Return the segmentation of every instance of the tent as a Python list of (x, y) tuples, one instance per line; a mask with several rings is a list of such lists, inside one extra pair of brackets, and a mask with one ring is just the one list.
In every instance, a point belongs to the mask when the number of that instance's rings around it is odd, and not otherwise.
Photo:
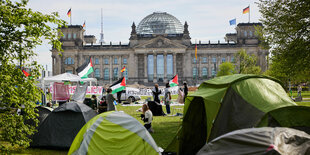
[(47, 117), (53, 110), (52, 108), (48, 107), (41, 106), (37, 106), (36, 109), (38, 109), (37, 114), (38, 112), (39, 117), (38, 115), (39, 125), (47, 118)]
[(226, 134), (219, 137), (204, 145), (196, 155), (225, 155), (256, 154), (278, 154), (303, 155), (310, 154), (310, 136), (304, 132), (295, 129), (278, 127), (276, 128), (266, 127), (261, 128), (254, 128), (237, 130)]
[[(251, 75), (237, 74), (232, 75), (219, 77), (203, 82), (199, 87), (197, 91), (186, 98), (184, 109), (184, 117), (181, 127), (172, 143), (167, 147), (165, 151), (178, 152), (181, 154), (195, 154), (206, 142), (229, 132), (240, 129), (267, 126), (271, 126), (270, 121), (271, 118), (275, 120), (279, 123), (278, 126), (289, 127), (303, 125), (310, 126), (310, 122), (309, 121), (299, 125), (297, 120), (305, 121), (303, 117), (289, 119), (289, 122), (283, 121), (287, 118), (281, 118), (279, 113), (276, 113), (277, 109), (283, 108), (285, 112), (292, 114), (292, 108), (284, 108), (285, 107), (295, 107), (297, 106), (288, 96), (278, 80), (270, 77), (258, 75)], [(304, 110), (305, 114), (309, 109), (305, 108)]]
[(57, 75), (44, 78), (42, 81), (44, 81), (44, 83), (59, 82), (63, 82), (68, 81), (73, 82), (86, 81), (97, 82), (97, 79), (95, 78), (88, 78), (82, 79), (80, 76), (69, 73), (62, 73), (64, 74), (59, 74)]
[(33, 139), (31, 146), (35, 147), (58, 148), (62, 149), (63, 148), (69, 148), (76, 135), (86, 122), (93, 118), (96, 114), (92, 109), (85, 105), (74, 102), (69, 102), (63, 104), (57, 108), (53, 110), (41, 124), (38, 128), (38, 132), (34, 134)]
[(75, 138), (69, 150), (68, 154), (76, 154), (80, 155), (93, 154), (126, 155), (126, 154), (131, 155), (138, 154), (136, 155), (145, 154), (149, 155), (156, 154), (160, 154), (160, 151), (152, 137), (142, 124), (134, 118), (127, 114), (123, 112), (113, 111), (102, 113), (92, 119), (86, 124), (83, 127), (79, 132)]

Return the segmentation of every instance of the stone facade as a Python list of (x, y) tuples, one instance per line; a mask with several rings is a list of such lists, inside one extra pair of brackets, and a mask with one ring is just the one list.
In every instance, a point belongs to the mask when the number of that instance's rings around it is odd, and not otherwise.
[[(119, 78), (125, 75), (128, 84), (137, 83), (147, 85), (152, 85), (155, 83), (162, 85), (170, 80), (170, 78), (176, 74), (179, 76), (179, 83), (185, 81), (191, 85), (200, 84), (201, 82), (214, 77), (219, 65), (223, 62), (228, 61), (232, 61), (236, 52), (241, 49), (245, 49), (250, 54), (254, 54), (258, 56), (258, 64), (264, 72), (267, 68), (266, 56), (270, 53), (266, 50), (262, 50), (258, 45), (259, 41), (255, 34), (255, 30), (254, 26), (263, 26), (259, 23), (241, 23), (237, 25), (236, 30), (237, 32), (233, 34), (226, 34), (226, 43), (210, 43), (205, 44), (197, 43), (197, 54), (198, 60), (195, 60), (195, 44), (191, 43), (188, 26), (185, 21), (183, 34), (137, 34), (135, 24), (133, 23), (129, 44), (124, 45), (120, 43), (119, 45), (100, 45), (93, 43), (97, 40), (92, 36), (88, 36), (84, 38), (82, 25), (71, 25), (66, 28), (60, 28), (64, 35), (60, 40), (63, 44), (62, 48), (64, 51), (60, 57), (58, 50), (52, 49), (53, 69), (53, 75), (69, 72), (76, 74), (76, 68), (82, 65), (85, 61), (91, 57), (95, 72), (90, 75), (90, 77), (96, 77), (99, 85), (111, 84)], [(121, 74), (120, 70), (125, 66), (127, 71)]]

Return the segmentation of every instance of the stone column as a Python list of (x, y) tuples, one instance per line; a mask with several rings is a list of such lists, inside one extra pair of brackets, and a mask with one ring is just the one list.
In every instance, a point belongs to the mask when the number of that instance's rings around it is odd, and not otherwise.
[(167, 52), (165, 52), (163, 53), (164, 59), (164, 80), (162, 81), (167, 82), (167, 78), (168, 80), (167, 75)]
[(173, 53), (173, 74), (176, 75), (176, 53)]
[(157, 54), (154, 53), (153, 57), (154, 59), (154, 78), (153, 82), (155, 82), (156, 84), (157, 80)]
[[(143, 80), (146, 84), (148, 81), (148, 71), (147, 73), (148, 69), (148, 61), (147, 56), (149, 55), (145, 54), (144, 55), (144, 80)], [(137, 61), (136, 63), (138, 63)]]

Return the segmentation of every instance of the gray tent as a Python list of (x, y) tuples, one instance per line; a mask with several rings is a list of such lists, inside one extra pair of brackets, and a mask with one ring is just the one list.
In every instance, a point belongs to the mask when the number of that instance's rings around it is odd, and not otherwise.
[(68, 102), (53, 110), (41, 124), (38, 128), (38, 132), (34, 134), (33, 139), (31, 146), (36, 147), (59, 148), (69, 148), (76, 135), (86, 122), (96, 115), (96, 114), (92, 109), (85, 105), (74, 102)]
[(37, 106), (36, 109), (38, 109), (37, 114), (38, 112), (39, 117), (38, 115), (39, 125), (47, 118), (47, 117), (53, 110), (52, 108), (48, 107), (41, 106)]
[(203, 146), (197, 154), (198, 155), (224, 155), (228, 154), (232, 155), (249, 154), (282, 154), (299, 155), (310, 154), (310, 135), (309, 135), (302, 131), (289, 128), (275, 127), (277, 128), (265, 127), (260, 128), (253, 128), (237, 130), (226, 134), (219, 137), (215, 139)]

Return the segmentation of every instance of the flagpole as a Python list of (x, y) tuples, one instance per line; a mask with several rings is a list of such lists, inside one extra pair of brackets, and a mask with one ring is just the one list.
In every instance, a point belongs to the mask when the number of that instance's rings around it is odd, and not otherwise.
[(251, 11), (250, 7), (250, 3), (249, 6), (249, 24), (250, 22), (250, 9)]
[[(197, 44), (196, 41), (198, 40), (195, 39), (195, 44), (197, 48), (197, 49), (195, 49), (195, 54), (196, 62), (196, 78), (195, 87), (197, 85), (198, 81), (198, 54), (197, 53), (198, 53), (198, 50)], [(196, 53), (196, 50), (197, 50), (197, 51)], [(196, 56), (197, 55), (197, 57)]]
[[(72, 25), (72, 9), (70, 14), (70, 25)], [(71, 8), (70, 8), (71, 9)]]

